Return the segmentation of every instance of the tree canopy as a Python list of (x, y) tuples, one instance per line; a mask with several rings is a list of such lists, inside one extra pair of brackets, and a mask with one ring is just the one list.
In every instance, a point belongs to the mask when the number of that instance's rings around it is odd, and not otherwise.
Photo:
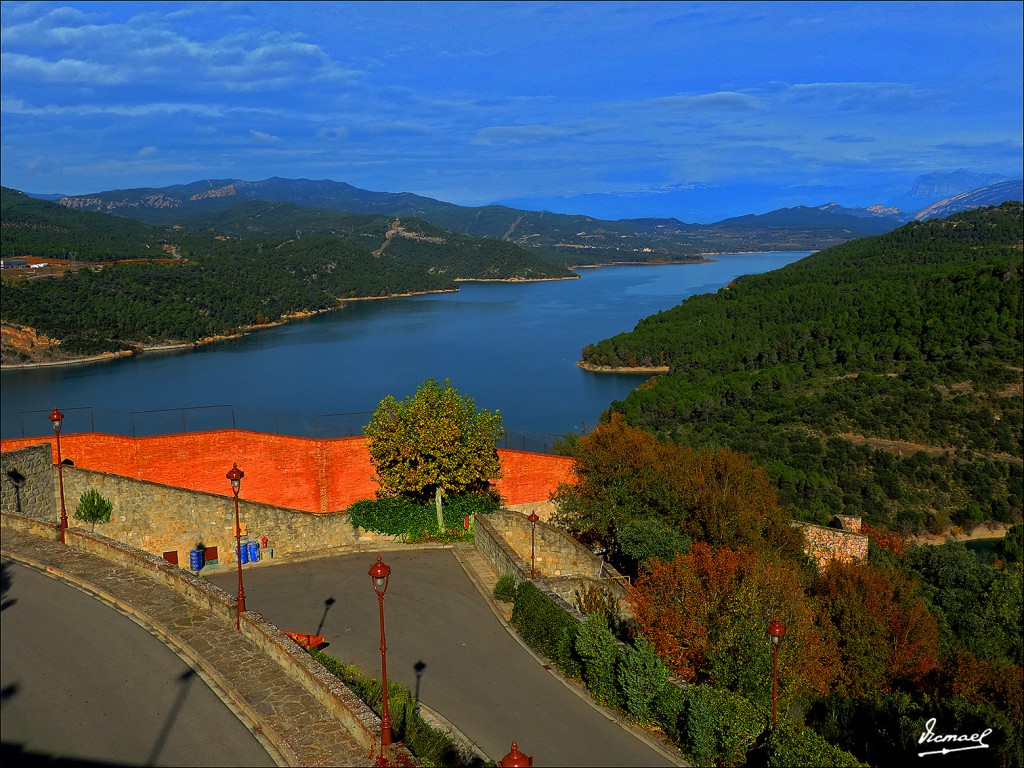
[(503, 434), (501, 412), (477, 411), (473, 398), (460, 394), (446, 378), (443, 385), (431, 378), (418, 387), (416, 393), (400, 401), (389, 395), (381, 402), (364, 430), (379, 485), (378, 496), (407, 496), (423, 500), (489, 490), (491, 481), (500, 477), (501, 464), (494, 444)]
[(635, 572), (638, 564), (651, 556), (669, 557), (688, 548), (689, 541), (700, 540), (718, 546), (774, 547), (794, 557), (801, 551), (800, 533), (789, 525), (789, 515), (781, 508), (767, 474), (744, 455), (728, 449), (692, 449), (682, 445), (660, 442), (652, 433), (630, 426), (619, 414), (614, 415), (577, 441), (574, 451), (574, 483), (562, 484), (556, 493), (558, 521), (586, 541), (607, 548), (610, 559), (628, 573)]

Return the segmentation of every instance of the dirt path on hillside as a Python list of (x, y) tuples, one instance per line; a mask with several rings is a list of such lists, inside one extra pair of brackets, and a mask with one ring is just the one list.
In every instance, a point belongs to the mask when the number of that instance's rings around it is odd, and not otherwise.
[[(838, 433), (836, 436), (857, 445), (865, 445), (903, 457), (911, 456), (921, 450), (932, 457), (945, 455), (956, 460), (969, 460), (961, 457), (955, 449), (939, 447), (931, 445), (904, 441), (875, 438), (849, 433)], [(1024, 460), (1006, 453), (977, 453), (991, 460), (998, 461), (1024, 466)]]

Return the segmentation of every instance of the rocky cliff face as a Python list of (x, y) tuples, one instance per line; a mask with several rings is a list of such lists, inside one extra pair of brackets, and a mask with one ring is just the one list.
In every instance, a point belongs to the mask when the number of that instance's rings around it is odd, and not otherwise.
[(210, 199), (236, 196), (239, 193), (235, 184), (228, 185), (213, 189), (200, 193), (195, 194), (190, 197), (190, 201), (195, 201), (205, 199)]
[(915, 220), (922, 220), (939, 217), (944, 217), (959, 212), (990, 205), (998, 205), (1007, 201), (1024, 199), (1024, 181), (1018, 179), (999, 183), (949, 197), (924, 208), (915, 215)]
[(136, 200), (106, 200), (96, 197), (66, 197), (59, 199), (57, 203), (67, 208), (95, 211), (108, 212), (124, 208), (181, 208), (181, 201), (176, 198), (160, 194), (146, 196)]

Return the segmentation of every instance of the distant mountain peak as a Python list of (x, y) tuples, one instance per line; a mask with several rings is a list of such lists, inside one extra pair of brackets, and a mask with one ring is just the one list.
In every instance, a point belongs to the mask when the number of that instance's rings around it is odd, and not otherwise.
[(992, 205), (997, 205), (1012, 200), (1024, 200), (1024, 179), (1003, 181), (966, 192), (954, 195), (923, 208), (915, 216), (916, 221), (948, 216), (954, 213)]

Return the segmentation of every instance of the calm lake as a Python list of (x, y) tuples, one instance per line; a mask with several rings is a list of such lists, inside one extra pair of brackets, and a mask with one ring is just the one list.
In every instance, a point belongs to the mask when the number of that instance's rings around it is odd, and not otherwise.
[(244, 338), (190, 350), (156, 353), (104, 363), (0, 372), (2, 437), (52, 433), (47, 416), (55, 404), (65, 413), (65, 432), (98, 431), (140, 435), (229, 427), (302, 435), (336, 436), (358, 434), (381, 399), (390, 394), (401, 400), (427, 378), (449, 379), (460, 392), (474, 398), (477, 407), (503, 413), (508, 447), (542, 450), (560, 435), (595, 425), (601, 413), (647, 377), (588, 373), (576, 366), (585, 345), (633, 328), (641, 318), (674, 306), (693, 294), (714, 292), (738, 276), (775, 270), (806, 256), (808, 252), (718, 255), (713, 263), (606, 267), (579, 270), (580, 280), (528, 283), (467, 283), (459, 292), (350, 303), (342, 310), (251, 334)]

